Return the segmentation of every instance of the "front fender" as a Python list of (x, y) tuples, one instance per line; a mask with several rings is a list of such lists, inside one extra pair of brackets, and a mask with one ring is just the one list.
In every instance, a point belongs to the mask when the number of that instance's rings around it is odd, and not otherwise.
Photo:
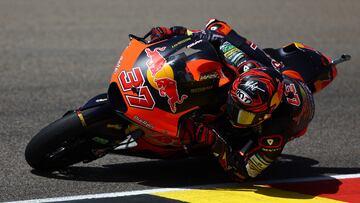
[(88, 101), (81, 107), (80, 106), (79, 110), (83, 110), (91, 108), (96, 106), (103, 105), (107, 103), (108, 103), (108, 98), (107, 93), (103, 93), (101, 94), (100, 94), (92, 98)]

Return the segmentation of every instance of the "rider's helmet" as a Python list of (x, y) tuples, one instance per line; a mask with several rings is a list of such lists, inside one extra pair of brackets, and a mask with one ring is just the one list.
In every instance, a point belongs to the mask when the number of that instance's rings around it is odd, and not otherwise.
[(240, 75), (233, 83), (228, 95), (227, 104), (227, 112), (231, 123), (236, 127), (243, 128), (256, 126), (265, 120), (271, 117), (271, 113), (277, 108), (281, 101), (283, 93), (283, 78), (281, 73), (272, 68), (255, 68), (257, 69), (252, 69)]

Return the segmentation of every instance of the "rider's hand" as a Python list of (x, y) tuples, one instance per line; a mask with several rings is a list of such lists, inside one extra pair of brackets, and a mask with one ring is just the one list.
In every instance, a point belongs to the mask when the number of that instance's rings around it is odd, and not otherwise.
[(242, 181), (248, 178), (249, 178), (245, 165), (246, 164), (245, 157), (243, 153), (239, 151), (233, 150), (231, 146), (229, 146), (223, 138), (219, 136), (217, 136), (217, 138), (214, 144), (212, 145), (211, 150), (214, 155), (214, 156), (218, 158), (219, 162), (224, 169), (233, 179), (238, 181)]
[(249, 175), (247, 173), (247, 171), (245, 165), (246, 164), (244, 154), (243, 154), (239, 151), (233, 151), (235, 152), (231, 152), (228, 159), (228, 164), (234, 179), (239, 180), (244, 180), (248, 178), (249, 178)]
[(150, 43), (158, 41), (165, 39), (170, 36), (172, 35), (172, 31), (169, 28), (165, 27), (155, 27), (151, 29), (150, 42)]
[(214, 156), (218, 158), (219, 162), (226, 172), (232, 175), (233, 179), (240, 181), (244, 180), (249, 178), (245, 165), (246, 163), (244, 154), (241, 151), (233, 150), (231, 146), (227, 143), (225, 139), (219, 135), (215, 129), (205, 124), (193, 122), (192, 125), (196, 129), (193, 135), (193, 141), (199, 144), (207, 145), (211, 147), (211, 151)]
[(184, 27), (180, 26), (174, 26), (169, 29), (172, 31), (173, 35), (187, 35), (188, 29)]
[(208, 30), (202, 30), (198, 32), (193, 32), (191, 35), (195, 38), (196, 38), (200, 40), (206, 40), (212, 43), (214, 43), (221, 44), (223, 41), (224, 40), (224, 36), (214, 31)]
[(201, 123), (197, 124), (195, 124), (196, 126), (196, 131), (195, 131), (193, 139), (196, 143), (201, 144), (212, 146), (215, 142), (218, 136), (218, 135), (215, 130)]
[(161, 40), (166, 39), (172, 36), (179, 35), (184, 35), (187, 33), (187, 29), (184, 27), (179, 26), (175, 26), (170, 28), (164, 27), (155, 27), (151, 29), (150, 42), (151, 43), (156, 42)]

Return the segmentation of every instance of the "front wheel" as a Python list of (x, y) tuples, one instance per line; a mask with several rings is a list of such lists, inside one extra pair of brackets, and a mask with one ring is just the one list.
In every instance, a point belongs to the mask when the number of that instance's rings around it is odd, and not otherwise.
[[(25, 158), (29, 165), (35, 169), (49, 171), (59, 169), (83, 161), (91, 161), (105, 154), (107, 148), (111, 148), (112, 140), (97, 137), (97, 131), (103, 131), (107, 123), (116, 121), (120, 125), (125, 125), (124, 123), (120, 123), (117, 117), (111, 108), (109, 104), (105, 104), (87, 109), (81, 111), (81, 115), (77, 112), (68, 113), (63, 117), (42, 129), (38, 134), (34, 136), (27, 146), (25, 152)], [(117, 139), (121, 139), (122, 135), (118, 132)], [(99, 150), (103, 154), (99, 154)]]

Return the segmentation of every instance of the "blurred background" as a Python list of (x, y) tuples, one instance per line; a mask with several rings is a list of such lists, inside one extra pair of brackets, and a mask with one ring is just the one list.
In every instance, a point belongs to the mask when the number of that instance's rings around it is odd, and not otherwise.
[[(110, 76), (121, 52), (127, 46), (129, 33), (142, 35), (155, 26), (166, 26), (181, 25), (194, 29), (202, 29), (210, 18), (217, 18), (228, 22), (234, 29), (260, 46), (278, 48), (294, 41), (306, 43), (330, 56), (335, 56), (345, 52), (353, 56), (352, 61), (340, 66), (336, 80), (325, 90), (316, 96), (316, 114), (306, 137), (293, 141), (283, 152), (300, 161), (312, 160), (301, 175), (356, 173), (360, 172), (359, 150), (360, 110), (359, 83), (360, 9), (360, 0), (304, 0), (300, 1), (278, 0), (269, 1), (263, 0), (242, 1), (238, 0), (199, 0), (195, 1), (185, 0), (130, 0), (0, 0), (0, 167), (0, 201), (120, 191), (166, 186), (189, 185), (229, 181), (222, 175), (215, 176), (211, 173), (222, 173), (215, 163), (202, 160), (197, 161), (159, 162), (142, 159), (117, 156), (109, 156), (88, 165), (80, 165), (62, 178), (35, 173), (25, 162), (23, 153), (27, 143), (42, 127), (61, 116), (65, 111), (79, 107), (92, 96), (106, 91)], [(296, 177), (300, 172), (285, 172), (281, 164), (272, 171), (279, 177)], [(303, 165), (299, 164), (289, 169), (296, 170)], [(147, 171), (143, 171), (149, 164), (153, 167)], [(134, 164), (120, 164), (125, 162)], [(173, 180), (173, 185), (168, 180)]]

